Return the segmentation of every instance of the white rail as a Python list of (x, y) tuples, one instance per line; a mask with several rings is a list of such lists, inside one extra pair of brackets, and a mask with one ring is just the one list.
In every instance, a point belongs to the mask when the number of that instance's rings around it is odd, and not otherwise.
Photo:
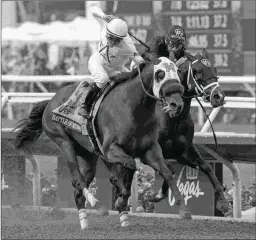
[[(33, 98), (35, 102), (36, 101), (41, 101), (42, 97), (44, 100), (45, 98), (50, 99), (57, 93), (52, 92), (46, 93), (38, 93), (32, 92), (34, 93), (28, 92), (2, 92), (1, 94), (2, 98), (5, 97), (5, 98), (8, 97), (10, 102), (11, 99), (18, 99), (25, 98)], [(255, 103), (255, 98), (251, 97), (226, 97), (225, 99), (226, 103), (235, 103), (239, 102), (240, 103), (244, 103), (244, 107), (247, 108), (247, 104), (250, 103)], [(210, 103), (205, 103), (200, 97), (199, 100), (201, 100), (203, 105), (207, 107), (211, 107)], [(194, 98), (191, 105), (198, 106), (198, 104), (196, 100)]]
[(242, 211), (241, 192), (241, 182), (240, 173), (239, 169), (235, 163), (226, 159), (219, 154), (217, 152), (210, 148), (205, 145), (201, 145), (202, 148), (216, 159), (220, 161), (229, 168), (232, 173), (233, 179), (233, 217), (237, 218), (241, 218), (242, 216)]
[[(7, 102), (12, 103), (34, 103), (40, 101), (51, 99), (55, 94), (56, 93), (35, 93), (17, 92), (19, 93), (11, 92), (3, 92), (1, 93), (2, 99), (2, 108)], [(251, 97), (226, 97), (225, 99), (225, 103), (224, 108), (235, 108), (254, 109), (255, 107), (255, 98)], [(193, 98), (191, 106), (193, 107), (197, 107), (199, 106), (198, 102), (194, 99)], [(204, 107), (211, 107), (211, 103), (205, 103), (200, 97), (201, 102)], [(216, 108), (219, 109), (221, 108)]]
[[(61, 82), (67, 82), (80, 81), (89, 78), (91, 78), (91, 75), (73, 75), (75, 76), (68, 75), (64, 75), (44, 76), (27, 76), (7, 75), (2, 75), (2, 81), (5, 82), (52, 82), (52, 81), (56, 82), (60, 81)], [(221, 76), (219, 77), (219, 81), (220, 83), (239, 84), (246, 84), (244, 83), (251, 84), (255, 84), (255, 76)]]
[[(8, 103), (33, 103), (45, 100), (48, 100), (52, 98), (55, 94), (56, 93), (28, 93), (22, 92), (24, 93), (18, 92), (20, 93), (8, 92), (3, 92), (1, 93), (2, 99), (2, 109)], [(255, 109), (255, 98), (251, 97), (226, 97), (225, 100), (225, 105), (221, 107), (213, 109), (210, 115), (209, 116), (210, 120), (213, 122), (218, 114), (222, 108), (244, 109)], [(210, 126), (210, 122), (207, 120), (203, 125), (203, 121), (202, 118), (199, 118), (199, 124), (203, 126), (200, 132), (206, 132), (209, 130)], [(198, 107), (199, 110), (201, 109), (198, 103), (194, 98), (191, 105), (193, 107)], [(200, 99), (203, 106), (206, 107), (211, 108), (211, 107), (210, 103), (206, 103), (199, 98)], [(199, 111), (198, 115), (202, 114), (204, 114)]]

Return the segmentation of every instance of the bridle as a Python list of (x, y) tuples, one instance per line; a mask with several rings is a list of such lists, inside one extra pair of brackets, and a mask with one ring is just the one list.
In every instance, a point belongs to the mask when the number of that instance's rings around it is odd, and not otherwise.
[(146, 90), (143, 80), (141, 73), (141, 71), (139, 67), (138, 68), (138, 72), (140, 81), (142, 88), (146, 95), (153, 99), (157, 101), (160, 101), (161, 102), (163, 106), (167, 106), (168, 104), (163, 97), (158, 97), (151, 94)]
[[(219, 87), (219, 83), (216, 81), (211, 83), (206, 86), (205, 87), (198, 83), (193, 74), (192, 65), (199, 61), (197, 59), (190, 63), (189, 64), (189, 65), (187, 77), (187, 85), (189, 89), (191, 88), (191, 84), (189, 83), (190, 77), (191, 76), (194, 83), (196, 87), (195, 88), (196, 95), (190, 96), (189, 98), (191, 98), (201, 96), (206, 103), (207, 101), (207, 97), (209, 97), (209, 94), (206, 93), (206, 90), (210, 88), (212, 88), (210, 94), (210, 100), (212, 97), (212, 95), (215, 89)], [(219, 78), (215, 77), (213, 77), (217, 80)], [(189, 97), (187, 97), (183, 95), (184, 98), (188, 98)], [(208, 79), (204, 80), (207, 81)]]
[[(191, 74), (193, 80), (196, 86), (195, 90), (197, 94), (198, 95), (192, 96), (190, 97), (193, 98), (194, 96), (203, 110), (210, 124), (212, 130), (215, 143), (216, 149), (218, 148), (217, 138), (213, 127), (210, 119), (203, 106), (200, 101), (199, 102), (198, 96), (202, 95), (204, 100), (205, 101), (208, 95), (206, 94), (205, 90), (206, 90), (211, 87), (214, 86), (214, 87), (211, 92), (210, 99), (215, 88), (216, 89), (219, 85), (219, 83), (218, 82), (214, 82), (210, 84), (209, 84), (205, 87), (197, 83), (197, 82), (193, 75), (193, 71), (191, 65), (195, 64), (198, 60), (198, 58), (191, 63), (189, 63), (189, 68), (187, 78), (188, 87), (190, 86), (189, 81), (189, 75)], [(145, 93), (150, 97), (158, 101), (161, 101), (163, 105), (168, 105), (168, 104), (163, 98), (159, 98), (154, 96), (147, 92), (147, 91), (145, 88), (142, 78), (140, 69), (138, 66), (138, 71), (141, 84), (142, 87)], [(129, 33), (129, 34), (143, 45), (150, 51), (150, 47), (145, 43), (140, 40), (133, 35)], [(175, 125), (175, 135), (177, 135), (177, 131), (179, 123), (179, 121)], [(185, 98), (186, 98), (183, 94), (181, 95)], [(181, 114), (179, 117), (179, 119), (180, 121), (180, 118)]]
[[(217, 82), (215, 82), (211, 83), (204, 87), (200, 84), (197, 81), (193, 75), (193, 71), (191, 66), (197, 62), (199, 60), (197, 59), (190, 63), (189, 62), (189, 67), (187, 77), (187, 84), (188, 88), (191, 88), (191, 86), (189, 82), (190, 76), (191, 74), (192, 78), (192, 79), (196, 86), (195, 89), (195, 91), (197, 95), (194, 95), (187, 97), (183, 95), (181, 95), (185, 98), (196, 98), (197, 101), (201, 107), (209, 122), (212, 130), (216, 148), (218, 148), (217, 138), (211, 121), (205, 109), (202, 104), (198, 98), (199, 96), (203, 96), (202, 97), (205, 102), (209, 102), (206, 99), (209, 95), (204, 91), (210, 88), (212, 88), (210, 95), (210, 100), (211, 98), (213, 93), (216, 88), (219, 87), (219, 83)], [(207, 81), (208, 79), (204, 80)], [(217, 76), (216, 79), (218, 79)]]
[[(163, 102), (161, 103), (164, 105), (168, 105), (168, 104), (164, 99), (163, 97), (160, 98), (153, 95), (148, 92), (145, 88), (142, 77), (140, 68), (138, 66), (138, 71), (140, 82), (144, 92), (145, 92), (145, 94), (149, 96), (151, 98), (156, 100), (157, 101)], [(147, 48), (150, 53), (150, 48), (147, 44), (136, 37), (129, 31), (128, 34), (138, 41), (141, 44)]]
[(167, 102), (163, 99), (165, 98), (160, 98), (153, 95), (148, 92), (145, 87), (143, 81), (140, 68), (138, 66), (138, 71), (140, 82), (144, 92), (145, 92), (145, 94), (149, 96), (149, 97), (158, 101), (160, 101), (164, 103), (165, 101), (165, 103)]

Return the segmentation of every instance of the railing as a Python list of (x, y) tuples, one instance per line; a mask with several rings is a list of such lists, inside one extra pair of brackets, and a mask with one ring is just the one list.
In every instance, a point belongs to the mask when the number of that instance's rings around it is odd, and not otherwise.
[[(40, 101), (51, 99), (55, 94), (56, 93), (18, 93), (2, 92), (1, 97), (2, 95), (2, 110), (6, 103), (34, 103)], [(213, 109), (210, 115), (209, 116), (210, 120), (213, 122), (218, 114), (222, 108), (251, 109), (255, 109), (255, 98), (251, 97), (226, 97), (225, 100), (226, 102), (224, 106), (217, 108)], [(201, 132), (207, 132), (210, 127), (210, 123), (208, 120), (204, 123), (203, 117), (200, 116), (198, 122), (201, 127), (203, 125)], [(198, 109), (201, 109), (198, 103), (195, 99), (193, 99), (191, 105), (193, 107), (198, 107)], [(211, 108), (211, 104), (201, 101), (203, 106), (206, 107)]]
[[(2, 75), (2, 82), (53, 82), (51, 81), (58, 82), (56, 81), (65, 82), (71, 82), (80, 81), (89, 78), (91, 78), (91, 75), (73, 75), (75, 76), (68, 75), (64, 75), (44, 76), (27, 76), (7, 75)], [(255, 76), (221, 76), (219, 77), (219, 81), (220, 83), (241, 84), (255, 84)]]
[[(91, 81), (91, 75), (73, 75), (75, 76), (67, 75), (44, 76), (27, 76), (7, 75), (2, 75), (2, 82), (27, 82), (36, 84), (42, 92), (46, 93), (48, 92), (42, 83), (45, 82), (75, 82), (84, 80)], [(244, 86), (245, 90), (249, 92), (252, 97), (255, 98), (255, 89), (251, 85), (255, 85), (255, 76), (220, 76), (218, 81), (222, 84), (241, 84)], [(198, 107), (198, 123), (201, 127), (204, 122), (204, 114), (201, 108), (193, 100), (192, 107)], [(12, 108), (11, 105), (8, 105), (8, 118), (11, 119), (13, 118)], [(234, 108), (243, 108), (242, 104), (237, 102), (232, 105), (236, 106), (238, 106)], [(221, 108), (218, 108), (219, 110), (215, 110), (211, 117), (215, 118), (218, 113)], [(209, 128), (209, 122), (205, 124), (204, 131)], [(3, 98), (2, 106), (4, 105), (6, 100)], [(7, 90), (2, 88), (2, 92), (7, 92)], [(31, 101), (27, 98), (26, 102), (30, 103)], [(229, 104), (230, 108), (233, 106)], [(12, 103), (12, 100), (8, 102)], [(44, 100), (44, 98), (41, 99)]]

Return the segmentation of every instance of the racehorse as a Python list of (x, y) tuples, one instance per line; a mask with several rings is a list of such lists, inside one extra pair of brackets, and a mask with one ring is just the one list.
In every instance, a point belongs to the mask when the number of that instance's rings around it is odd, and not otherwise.
[[(191, 102), (192, 98), (201, 96), (206, 102), (210, 102), (213, 108), (221, 106), (224, 104), (225, 95), (218, 82), (217, 71), (210, 61), (208, 53), (204, 48), (201, 53), (199, 53), (194, 56), (188, 53), (177, 62), (179, 69), (180, 76), (184, 90), (183, 96), (184, 106), (181, 114), (174, 118), (170, 118), (160, 110), (161, 106), (158, 104), (156, 108), (160, 119), (160, 125), (159, 142), (162, 148), (164, 157), (166, 159), (174, 159), (181, 164), (190, 166), (190, 167), (202, 170), (207, 176), (215, 189), (217, 208), (224, 213), (228, 212), (228, 202), (224, 195), (223, 188), (217, 178), (210, 164), (201, 157), (200, 153), (193, 143), (194, 131), (194, 123), (190, 113)], [(158, 202), (167, 197), (169, 188), (165, 180), (158, 194), (154, 194), (149, 198), (153, 202)], [(168, 167), (173, 170), (169, 160)]]
[[(102, 153), (104, 156), (105, 162), (112, 174), (111, 181), (119, 190), (120, 194), (115, 203), (115, 207), (119, 210), (121, 226), (128, 226), (129, 222), (126, 210), (128, 198), (129, 198), (131, 185), (136, 166), (134, 159), (136, 157), (140, 158), (144, 163), (154, 168), (168, 183), (174, 194), (179, 211), (180, 217), (191, 218), (190, 213), (173, 179), (172, 173), (166, 165), (162, 155), (162, 151), (158, 141), (159, 126), (155, 110), (155, 106), (158, 101), (164, 102), (165, 106), (163, 110), (168, 109), (169, 116), (174, 117), (180, 114), (183, 107), (183, 103), (181, 95), (184, 89), (180, 82), (177, 72), (177, 68), (173, 62), (167, 58), (161, 57), (146, 62), (142, 69), (135, 70), (130, 73), (123, 74), (116, 78), (121, 83), (113, 87), (109, 94), (106, 95), (101, 104), (96, 117), (95, 125), (102, 148)], [(95, 175), (98, 155), (96, 155), (88, 137), (74, 131), (65, 127), (61, 124), (52, 120), (52, 111), (62, 104), (67, 101), (76, 88), (78, 84), (72, 84), (59, 90), (50, 101), (43, 101), (36, 104), (33, 108), (28, 118), (23, 120), (16, 128), (19, 128), (15, 141), (16, 148), (21, 148), (26, 144), (34, 142), (41, 134), (43, 130), (48, 137), (56, 143), (65, 156), (69, 170), (74, 191), (76, 205), (79, 213), (80, 223), (82, 229), (87, 229), (88, 223), (85, 208), (86, 198), (92, 207), (101, 208), (99, 201), (92, 195), (88, 188)]]

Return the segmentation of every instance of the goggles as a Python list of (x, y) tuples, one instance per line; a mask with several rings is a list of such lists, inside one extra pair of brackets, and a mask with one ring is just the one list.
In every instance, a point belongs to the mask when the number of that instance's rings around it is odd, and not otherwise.
[(172, 36), (169, 38), (167, 38), (167, 43), (170, 48), (176, 48), (180, 45), (185, 46), (186, 42), (185, 38), (184, 37), (174, 36), (176, 35)]
[(116, 44), (120, 43), (123, 39), (121, 38), (116, 37), (108, 33), (107, 32), (106, 37), (107, 39), (112, 42)]

